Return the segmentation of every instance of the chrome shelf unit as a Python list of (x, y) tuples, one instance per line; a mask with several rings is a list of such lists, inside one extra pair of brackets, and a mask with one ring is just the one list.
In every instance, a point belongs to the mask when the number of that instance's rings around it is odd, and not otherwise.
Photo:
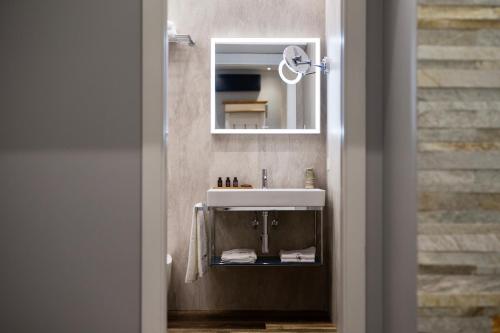
[[(210, 233), (209, 242), (209, 246), (210, 266), (215, 267), (315, 267), (324, 265), (324, 207), (296, 206), (268, 207), (254, 207), (248, 206), (230, 207), (208, 206), (209, 226)], [(316, 258), (315, 262), (309, 263), (282, 263), (279, 257), (273, 256), (260, 256), (254, 264), (243, 264), (223, 263), (218, 255), (216, 255), (216, 212), (278, 212), (280, 211), (307, 211), (314, 214), (314, 239), (316, 250)]]

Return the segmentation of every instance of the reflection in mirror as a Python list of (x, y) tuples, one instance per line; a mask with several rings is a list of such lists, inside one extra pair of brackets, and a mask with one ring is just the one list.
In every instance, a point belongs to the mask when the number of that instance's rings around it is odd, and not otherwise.
[[(320, 70), (310, 64), (319, 62), (319, 38), (301, 39), (217, 39), (212, 39), (212, 85), (211, 89), (212, 103), (212, 133), (319, 133), (320, 125)], [(293, 59), (291, 53), (301, 56)], [(287, 59), (293, 63), (284, 65)], [(308, 64), (300, 62), (310, 60)]]

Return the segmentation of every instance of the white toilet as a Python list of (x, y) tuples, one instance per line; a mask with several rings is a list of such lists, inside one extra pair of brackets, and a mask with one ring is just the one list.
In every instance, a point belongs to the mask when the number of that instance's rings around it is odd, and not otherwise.
[(167, 254), (166, 257), (166, 270), (167, 286), (167, 290), (169, 290), (170, 286), (171, 276), (172, 262), (172, 258), (170, 254)]

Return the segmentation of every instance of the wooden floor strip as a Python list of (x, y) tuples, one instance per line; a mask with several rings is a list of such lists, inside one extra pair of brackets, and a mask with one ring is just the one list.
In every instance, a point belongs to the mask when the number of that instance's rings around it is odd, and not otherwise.
[(206, 328), (199, 327), (199, 328), (192, 327), (178, 328), (169, 328), (167, 333), (260, 333), (269, 333), (273, 332), (278, 333), (336, 333), (337, 331), (335, 325), (327, 323), (312, 323), (296, 324), (286, 323), (282, 324), (278, 323), (274, 323), (270, 324), (265, 324), (265, 328), (246, 329), (233, 327), (231, 328), (224, 328), (220, 327)]
[(324, 312), (306, 312), (254, 311), (169, 311), (168, 333), (274, 333), (337, 333), (336, 326), (329, 322), (328, 314)]
[(285, 330), (296, 329), (294, 330), (301, 329), (308, 330), (312, 329), (319, 330), (324, 330), (328, 331), (335, 330), (335, 325), (326, 323), (313, 323), (295, 324), (287, 323), (281, 324), (277, 323), (279, 324), (266, 324), (266, 329), (269, 330), (271, 329), (276, 330)]

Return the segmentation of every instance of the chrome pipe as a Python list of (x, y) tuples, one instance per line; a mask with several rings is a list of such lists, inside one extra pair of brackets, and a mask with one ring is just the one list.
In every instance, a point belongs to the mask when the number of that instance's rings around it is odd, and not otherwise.
[(265, 254), (269, 253), (268, 242), (268, 218), (269, 212), (267, 211), (265, 211), (261, 214), (263, 214), (263, 220), (262, 225), (263, 231), (261, 235), (262, 247), (262, 253)]
[(262, 169), (262, 187), (263, 189), (267, 189), (268, 187), (268, 180), (267, 169)]

